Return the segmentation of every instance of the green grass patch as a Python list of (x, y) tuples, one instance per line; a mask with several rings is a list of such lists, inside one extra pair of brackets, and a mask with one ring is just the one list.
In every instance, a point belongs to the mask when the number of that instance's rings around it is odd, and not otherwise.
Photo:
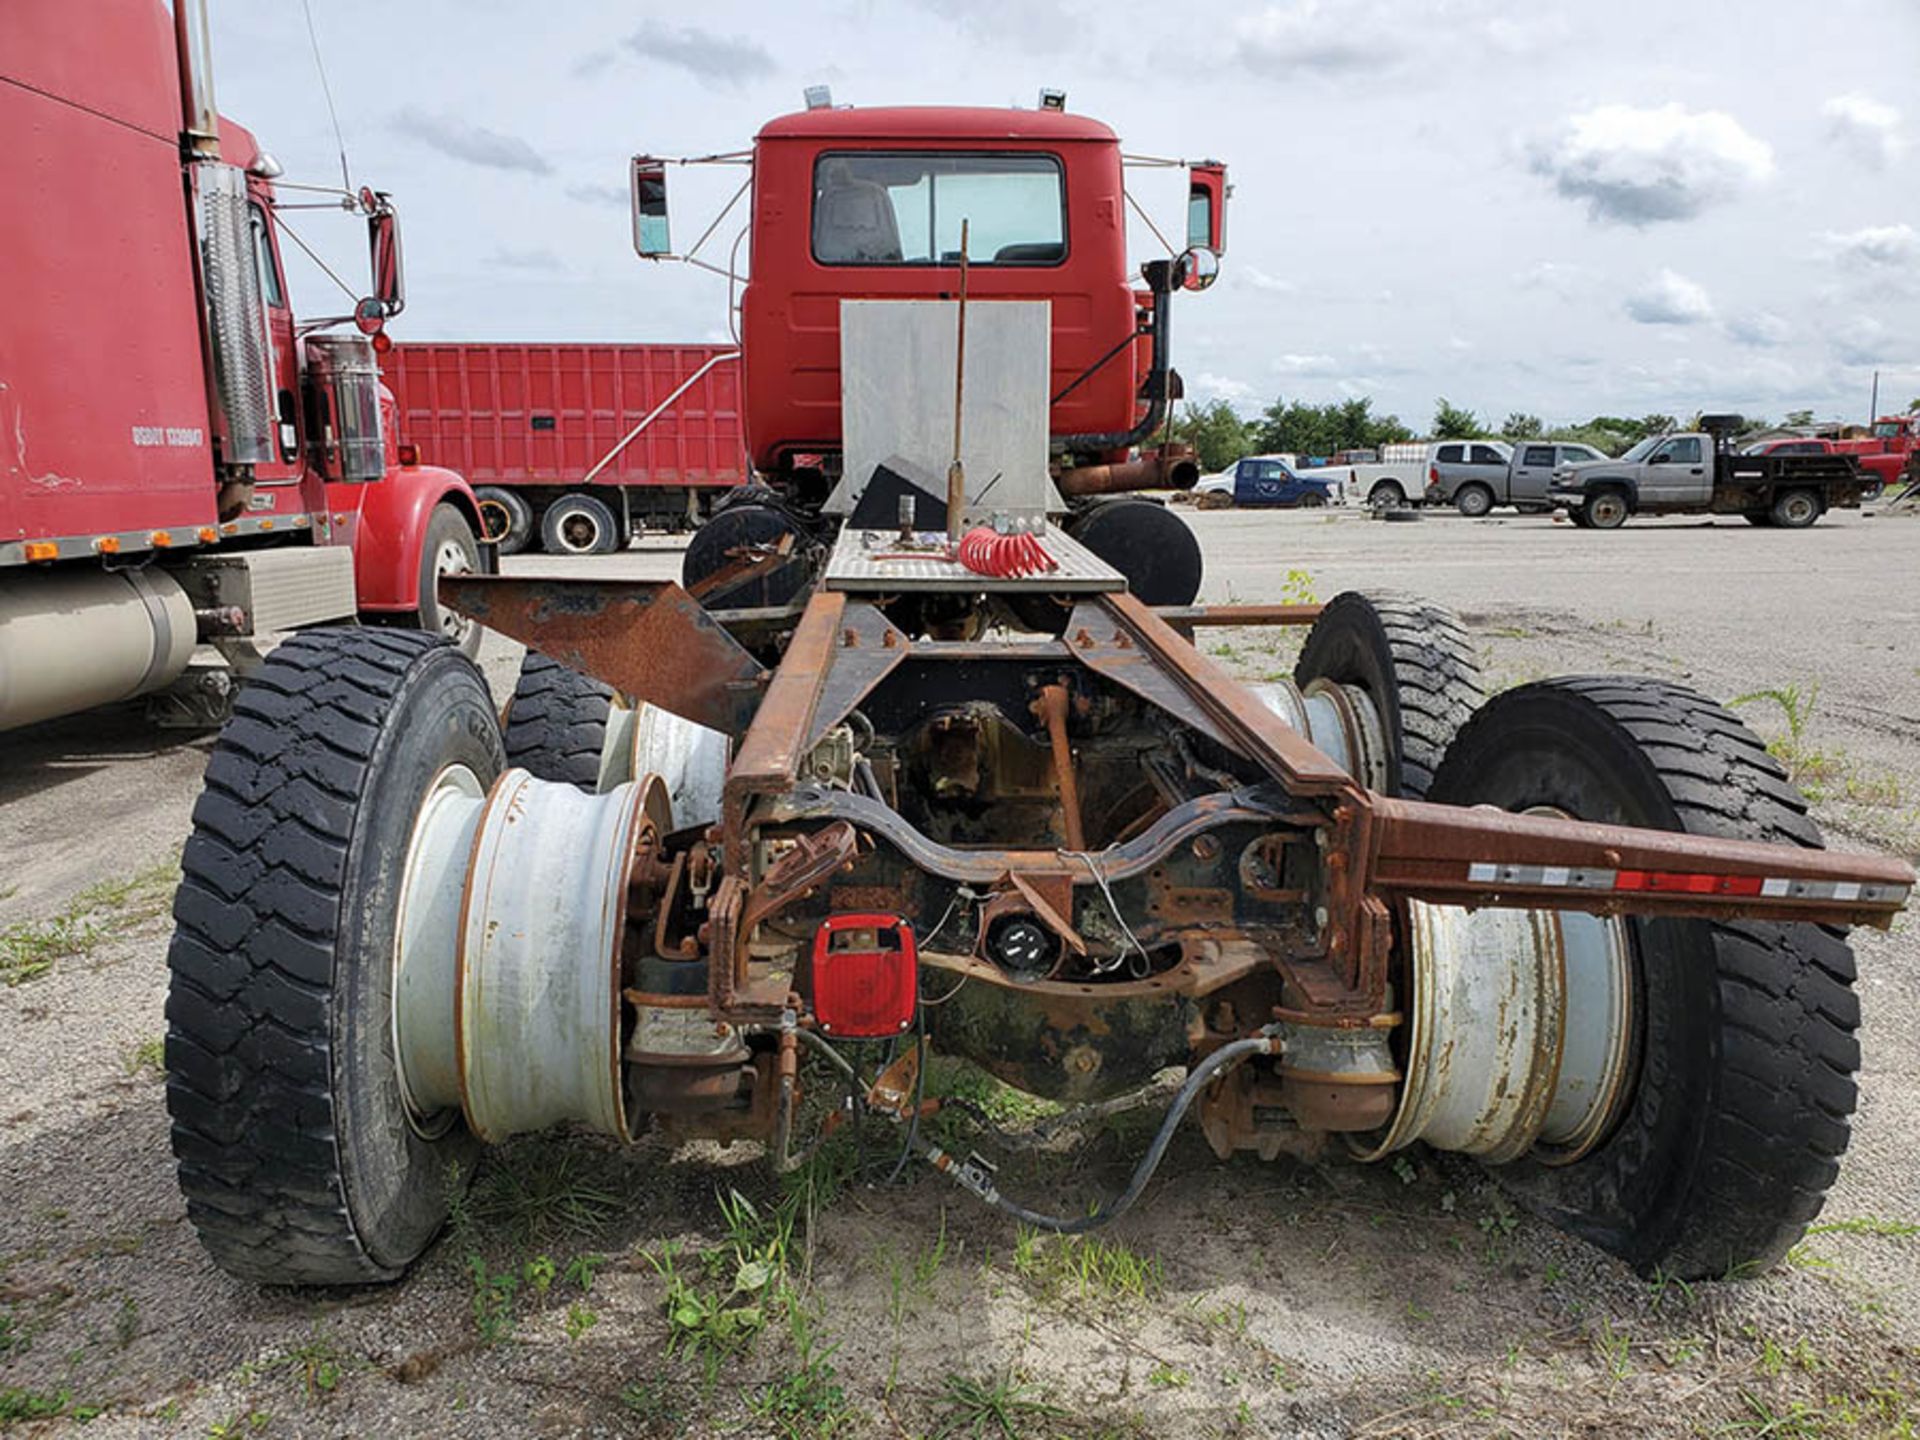
[(1120, 1242), (1103, 1240), (1093, 1236), (1052, 1237), (1025, 1225), (1016, 1229), (1013, 1265), (1015, 1272), (1049, 1299), (1070, 1295), (1083, 1300), (1142, 1301), (1157, 1297), (1164, 1287), (1163, 1269), (1157, 1257), (1139, 1254)]
[(0, 980), (12, 987), (43, 977), (62, 961), (88, 957), (102, 941), (166, 914), (179, 879), (178, 861), (170, 857), (126, 878), (104, 882), (78, 893), (59, 914), (45, 920), (25, 921), (0, 931)]

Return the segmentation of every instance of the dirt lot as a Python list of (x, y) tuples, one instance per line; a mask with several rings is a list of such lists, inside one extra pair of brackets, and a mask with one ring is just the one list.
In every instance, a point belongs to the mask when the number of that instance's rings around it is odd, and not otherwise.
[[(645, 1142), (629, 1153), (552, 1140), (514, 1146), (483, 1171), (456, 1228), (401, 1285), (335, 1294), (255, 1289), (214, 1271), (193, 1237), (172, 1178), (160, 1067), (169, 889), (208, 742), (149, 732), (131, 715), (107, 714), (0, 740), (0, 962), (0, 1149), (0, 1425), (151, 1435), (1205, 1435), (1914, 1434), (1920, 1406), (1920, 956), (1914, 920), (1857, 936), (1865, 1061), (1854, 1142), (1821, 1224), (1781, 1269), (1745, 1282), (1646, 1281), (1512, 1209), (1476, 1167), (1434, 1155), (1388, 1166), (1219, 1163), (1188, 1133), (1139, 1209), (1093, 1242), (1035, 1241), (923, 1170), (892, 1187), (824, 1165), (785, 1197), (745, 1152)], [(1912, 586), (1920, 523), (1848, 515), (1798, 535), (1684, 521), (1587, 534), (1537, 519), (1380, 524), (1349, 514), (1192, 515), (1209, 553), (1209, 599), (1274, 599), (1390, 584), (1460, 608), (1500, 686), (1555, 673), (1629, 670), (1677, 677), (1720, 697), (1772, 691), (1743, 708), (1802, 776), (1834, 843), (1920, 852), (1920, 600)], [(1022, 1140), (1003, 1154), (1002, 1187), (1034, 1198), (1129, 1169), (1151, 1112), (1054, 1122), (1014, 1096), (975, 1088)], [(1250, 677), (1288, 668), (1287, 642), (1256, 634), (1216, 634), (1206, 644)], [(648, 546), (597, 564), (604, 573), (673, 574), (677, 552)], [(518, 652), (489, 637), (489, 679), (510, 686)], [(669, 1350), (669, 1293), (686, 1334)]]

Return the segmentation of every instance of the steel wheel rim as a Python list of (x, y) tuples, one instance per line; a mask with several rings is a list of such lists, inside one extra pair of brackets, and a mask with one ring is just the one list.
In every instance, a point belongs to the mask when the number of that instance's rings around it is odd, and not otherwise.
[[(435, 556), (434, 574), (436, 579), (446, 576), (472, 573), (472, 561), (458, 541), (450, 539), (442, 542)], [(438, 617), (440, 633), (456, 645), (463, 644), (477, 621), (441, 604), (436, 593), (434, 601)]]
[(1625, 517), (1625, 503), (1615, 496), (1601, 496), (1592, 501), (1591, 518), (1598, 524), (1606, 524)]
[(594, 518), (581, 511), (575, 510), (564, 515), (557, 531), (562, 547), (571, 554), (585, 555), (593, 552), (600, 538), (601, 528)]
[[(410, 1130), (428, 1142), (444, 1136), (461, 1117), (457, 1083), (458, 1061), (451, 1049), (453, 979), (467, 860), (488, 792), (475, 773), (462, 763), (442, 768), (421, 800), (403, 860), (393, 946), (389, 1004), (390, 1037), (403, 1112)], [(420, 1096), (430, 1090), (438, 1093), (438, 1103), (426, 1103)], [(415, 1077), (409, 1081), (408, 1054), (414, 1055)], [(444, 1046), (431, 1042), (444, 1035)]]

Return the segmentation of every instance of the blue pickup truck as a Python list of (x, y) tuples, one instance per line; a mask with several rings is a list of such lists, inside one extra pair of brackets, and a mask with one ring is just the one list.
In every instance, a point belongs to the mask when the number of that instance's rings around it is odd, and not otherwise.
[(1252, 456), (1243, 458), (1220, 473), (1202, 478), (1194, 487), (1195, 501), (1200, 508), (1224, 508), (1231, 506), (1325, 507), (1337, 501), (1336, 481), (1298, 472), (1281, 456)]

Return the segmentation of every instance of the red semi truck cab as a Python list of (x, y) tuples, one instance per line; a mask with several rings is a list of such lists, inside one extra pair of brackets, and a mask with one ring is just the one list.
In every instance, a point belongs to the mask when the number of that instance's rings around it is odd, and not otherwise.
[[(769, 476), (803, 476), (824, 459), (829, 474), (841, 445), (839, 342), (840, 301), (851, 299), (953, 299), (957, 293), (962, 219), (968, 221), (968, 301), (1043, 300), (1051, 304), (1051, 434), (1061, 470), (1119, 461), (1157, 429), (1179, 385), (1166, 359), (1171, 290), (1210, 282), (1224, 243), (1225, 167), (1211, 160), (1188, 164), (1187, 255), (1136, 272), (1127, 257), (1127, 198), (1119, 137), (1105, 123), (1058, 108), (818, 107), (767, 122), (755, 138), (751, 156), (751, 272), (740, 298), (745, 430), (752, 463)], [(635, 246), (647, 258), (668, 258), (664, 161), (643, 156), (634, 160)]]
[[(399, 465), (373, 352), (385, 321), (402, 307), (397, 221), (386, 197), (366, 190), (338, 198), (368, 222), (376, 285), (342, 334), (296, 318), (289, 303), (273, 179), (280, 168), (245, 129), (216, 115), (201, 1), (101, 0), (82, 26), (60, 0), (10, 0), (0, 17), (0, 191), (15, 200), (0, 243), (7, 294), (0, 327), (0, 730), (176, 685), (204, 640), (242, 661), (251, 635), (361, 616), (437, 625), (433, 573), (480, 563), (474, 497), (453, 472)], [(229, 682), (218, 666), (178, 693), (186, 714), (211, 718)]]

